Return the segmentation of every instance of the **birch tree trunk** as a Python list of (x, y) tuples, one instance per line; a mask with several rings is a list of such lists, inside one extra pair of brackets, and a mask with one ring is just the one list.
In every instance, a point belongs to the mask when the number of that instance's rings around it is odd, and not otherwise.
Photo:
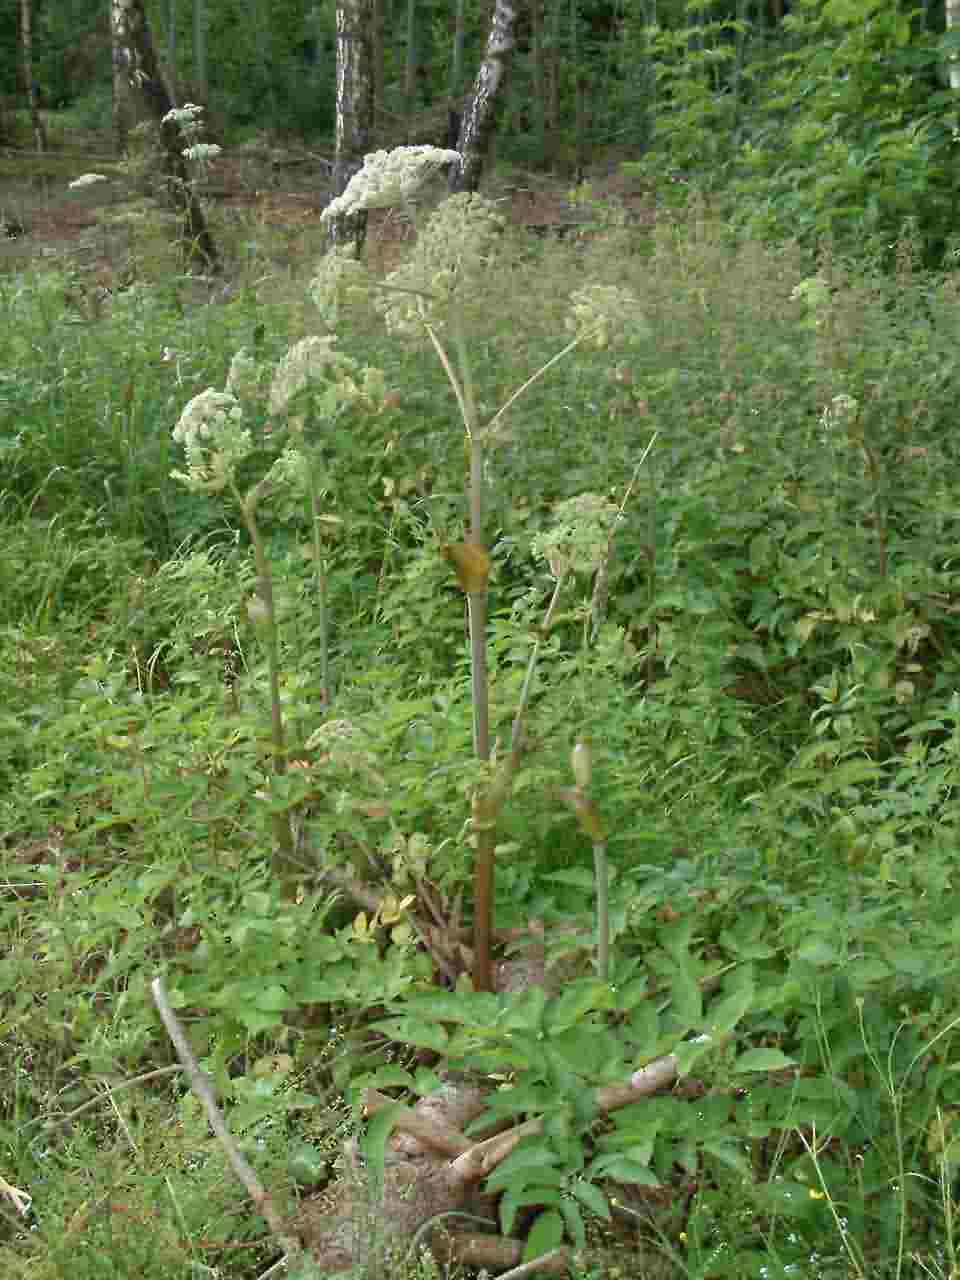
[(531, 59), (533, 94), (533, 121), (538, 153), (542, 160), (545, 150), (546, 115), (544, 59), (544, 35), (543, 31), (544, 11), (543, 0), (531, 0)]
[[(351, 178), (362, 165), (364, 155), (370, 147), (374, 107), (373, 47), (373, 0), (338, 0), (336, 15), (336, 100), (335, 159), (333, 179), (333, 197), (342, 194)], [(360, 211), (331, 220), (328, 234), (330, 246), (353, 243), (359, 256), (366, 235), (367, 212)]]
[[(960, 27), (960, 0), (945, 0), (945, 22), (947, 31), (953, 31)], [(955, 91), (960, 89), (960, 59), (955, 53), (950, 56), (948, 64), (948, 82), (951, 90)]]
[(130, 131), (135, 121), (135, 116), (132, 95), (132, 88), (126, 73), (126, 67), (117, 38), (117, 28), (112, 16), (112, 0), (108, 0), (109, 21), (111, 40), (112, 74), (113, 99), (112, 104), (112, 119), (114, 144), (117, 155), (125, 158), (128, 154), (128, 143)]
[(450, 178), (450, 190), (454, 193), (477, 190), (485, 161), (488, 155), (504, 105), (507, 79), (516, 43), (515, 27), (516, 8), (512, 0), (495, 0), (490, 30), (483, 59), (475, 81), (472, 98), (464, 114), (460, 135), (461, 163), (453, 167)]
[(38, 108), (36, 88), (33, 65), (32, 0), (21, 0), (20, 12), (21, 20), (21, 39), (22, 71), (35, 147), (37, 151), (43, 153), (46, 149), (46, 134)]
[(141, 101), (145, 114), (157, 124), (163, 155), (163, 167), (167, 197), (182, 216), (186, 255), (209, 272), (216, 273), (220, 270), (219, 254), (208, 229), (203, 211), (192, 185), (183, 152), (187, 144), (179, 125), (166, 117), (173, 107), (171, 94), (161, 74), (151, 33), (146, 18), (143, 0), (111, 0), (111, 25), (116, 59), (134, 98)]
[(385, 23), (384, 0), (372, 0), (372, 45), (374, 112), (382, 112), (384, 105), (385, 47)]

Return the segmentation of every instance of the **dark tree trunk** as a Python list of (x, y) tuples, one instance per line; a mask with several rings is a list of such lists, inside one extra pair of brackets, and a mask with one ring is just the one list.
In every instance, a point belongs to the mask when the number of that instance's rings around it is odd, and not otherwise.
[(38, 106), (33, 54), (33, 0), (21, 0), (21, 45), (23, 82), (28, 105), (35, 148), (40, 154), (46, 150), (46, 134)]
[[(333, 180), (333, 197), (341, 195), (352, 177), (362, 166), (364, 154), (369, 150), (374, 112), (373, 0), (339, 0), (336, 13), (337, 51), (336, 94), (336, 144)], [(334, 246), (353, 243), (359, 256), (365, 239), (367, 223), (366, 210), (331, 219), (329, 230), (329, 243)]]
[(201, 205), (193, 189), (186, 160), (182, 154), (187, 142), (178, 124), (165, 118), (173, 107), (172, 96), (161, 75), (152, 36), (146, 18), (143, 0), (111, 0), (111, 10), (115, 55), (134, 97), (140, 100), (146, 113), (159, 128), (167, 193), (172, 204), (183, 216), (183, 231), (187, 255), (212, 274), (220, 271), (219, 255), (209, 231)]
[(504, 106), (506, 83), (516, 42), (515, 30), (516, 8), (509, 0), (495, 0), (494, 8), (485, 53), (474, 85), (473, 94), (463, 117), (458, 148), (461, 155), (461, 164), (453, 167), (450, 178), (450, 189), (453, 193), (477, 190)]

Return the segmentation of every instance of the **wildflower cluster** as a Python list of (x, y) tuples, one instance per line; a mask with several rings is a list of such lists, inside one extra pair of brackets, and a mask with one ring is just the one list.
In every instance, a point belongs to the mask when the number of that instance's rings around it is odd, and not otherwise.
[(546, 559), (554, 576), (558, 578), (567, 572), (594, 573), (604, 560), (619, 511), (615, 504), (596, 494), (584, 493), (558, 503), (554, 509), (556, 522), (552, 528), (533, 537), (531, 549), (534, 555)]
[(385, 278), (386, 290), (376, 303), (390, 332), (403, 335), (418, 335), (426, 324), (439, 329), (444, 323), (451, 298), (457, 289), (467, 292), (481, 285), (491, 266), (506, 222), (493, 203), (474, 193), (461, 193), (446, 200), (435, 210), (421, 235), (409, 260)]
[(189, 145), (181, 151), (185, 159), (196, 162), (202, 165), (220, 154), (222, 149), (218, 144), (204, 143), (199, 140), (203, 127), (202, 119), (204, 108), (199, 104), (187, 103), (182, 107), (173, 108), (162, 118), (162, 125), (175, 124)]
[(639, 302), (630, 291), (619, 287), (595, 284), (574, 291), (570, 296), (571, 307), (566, 322), (567, 329), (577, 334), (589, 335), (590, 344), (603, 349), (633, 337), (646, 337), (650, 331), (639, 309)]
[(203, 164), (219, 155), (222, 149), (217, 143), (202, 143), (198, 142), (184, 149), (182, 153), (186, 159)]
[(180, 480), (192, 491), (214, 493), (220, 492), (232, 483), (237, 464), (250, 453), (252, 445), (251, 432), (243, 426), (243, 412), (234, 394), (209, 388), (188, 401), (173, 432), (173, 439), (185, 447), (186, 471), (173, 471), (173, 477)]
[[(233, 482), (237, 463), (250, 453), (252, 446), (251, 432), (243, 426), (244, 412), (240, 402), (255, 406), (266, 398), (271, 415), (288, 416), (291, 429), (302, 433), (304, 416), (290, 413), (292, 403), (309, 387), (313, 393), (311, 407), (318, 418), (332, 421), (351, 406), (370, 412), (381, 412), (388, 398), (382, 370), (362, 365), (335, 350), (335, 336), (308, 337), (295, 344), (277, 364), (267, 390), (269, 368), (241, 348), (232, 359), (224, 392), (209, 388), (188, 402), (173, 432), (173, 439), (185, 447), (187, 470), (171, 473), (195, 491), (218, 493)], [(270, 480), (304, 495), (309, 481), (309, 464), (297, 448), (287, 448), (277, 459), (270, 471)]]
[(69, 189), (78, 189), (104, 182), (108, 180), (105, 175), (93, 172), (79, 176), (68, 184)]
[[(384, 376), (381, 370), (371, 367), (361, 367), (358, 362), (334, 349), (335, 335), (306, 337), (290, 348), (277, 367), (269, 393), (269, 411), (276, 416), (287, 413), (292, 401), (309, 386), (313, 393), (313, 408), (321, 417), (333, 419), (351, 405), (375, 412), (381, 410), (386, 394)], [(302, 427), (302, 420), (295, 420), (292, 425)]]
[(390, 151), (378, 151), (365, 156), (363, 167), (352, 177), (343, 193), (326, 207), (320, 217), (326, 221), (363, 210), (392, 207), (402, 203), (408, 199), (443, 166), (459, 160), (458, 152), (429, 146), (398, 147)]
[(203, 111), (203, 106), (197, 104), (187, 103), (180, 107), (175, 107), (166, 113), (162, 119), (161, 123), (166, 124), (173, 123), (188, 135), (200, 127)]
[(367, 294), (370, 284), (370, 277), (365, 267), (355, 258), (352, 246), (336, 246), (327, 253), (318, 265), (316, 272), (308, 287), (311, 298), (318, 310), (324, 327), (333, 331), (340, 320), (342, 309)]

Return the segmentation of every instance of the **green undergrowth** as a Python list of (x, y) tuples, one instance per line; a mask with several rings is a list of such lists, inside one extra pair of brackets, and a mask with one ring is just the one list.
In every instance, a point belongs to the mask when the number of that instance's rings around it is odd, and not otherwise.
[[(908, 238), (886, 276), (842, 260), (736, 241), (697, 208), (636, 243), (616, 219), (589, 244), (533, 246), (506, 236), (507, 263), (469, 336), (480, 419), (562, 346), (569, 291), (590, 282), (631, 288), (650, 332), (627, 350), (579, 348), (511, 408), (482, 476), (492, 570), (489, 656), (492, 730), (503, 754), (553, 580), (530, 550), (561, 501), (588, 492), (621, 504), (600, 626), (585, 577), (569, 585), (541, 646), (523, 759), (498, 829), (496, 919), (505, 929), (544, 919), (549, 947), (580, 964), (572, 997), (520, 999), (495, 1045), (515, 1091), (501, 1109), (551, 1115), (542, 1144), (503, 1175), (517, 1213), (534, 1204), (576, 1235), (576, 1216), (607, 1239), (581, 1276), (632, 1274), (638, 1264), (689, 1277), (952, 1276), (958, 1149), (956, 843), (960, 718), (956, 283), (921, 273)], [(252, 285), (221, 306), (192, 306), (175, 278), (118, 292), (94, 319), (78, 315), (62, 271), (0, 279), (0, 597), (0, 831), (3, 840), (0, 1176), (34, 1196), (29, 1231), (6, 1206), (0, 1224), (3, 1274), (60, 1277), (256, 1276), (275, 1255), (174, 1072), (118, 1093), (121, 1082), (172, 1063), (147, 991), (161, 972), (253, 1162), (286, 1203), (326, 1182), (354, 1092), (365, 1084), (426, 1093), (439, 1065), (489, 1059), (495, 1011), (465, 990), (437, 1014), (431, 963), (397, 902), (424, 889), (449, 908), (470, 882), (472, 701), (463, 599), (439, 550), (463, 538), (465, 448), (450, 387), (429, 347), (386, 335), (365, 312), (338, 327), (338, 350), (383, 371), (392, 396), (382, 414), (338, 420), (320, 444), (329, 637), (321, 635), (310, 527), (298, 511), (266, 504), (260, 521), (272, 564), (280, 640), (280, 696), (295, 767), (269, 783), (267, 653), (246, 606), (256, 587), (248, 537), (236, 510), (178, 486), (172, 428), (190, 397), (223, 381), (240, 345), (271, 361), (320, 322), (304, 292), (269, 301)], [(562, 802), (571, 744), (585, 734), (593, 744), (592, 800), (606, 825), (611, 881), (612, 986), (587, 979), (589, 946), (566, 923), (592, 919), (595, 881), (589, 846)], [(577, 1099), (665, 1052), (679, 1052), (697, 1093), (648, 1100), (603, 1123)], [(306, 871), (296, 896), (282, 892), (268, 859), (277, 816), (290, 821)], [(395, 914), (363, 915), (322, 876), (331, 865), (393, 894)], [(258, 478), (273, 446), (265, 428), (245, 481)], [(326, 642), (333, 679), (319, 677)]]

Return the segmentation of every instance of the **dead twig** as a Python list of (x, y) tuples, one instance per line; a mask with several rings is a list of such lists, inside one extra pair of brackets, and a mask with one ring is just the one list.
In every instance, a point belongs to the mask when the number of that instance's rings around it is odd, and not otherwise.
[(229, 1132), (214, 1095), (212, 1082), (199, 1066), (169, 1001), (161, 978), (156, 978), (151, 985), (151, 994), (164, 1025), (190, 1081), (191, 1088), (204, 1107), (209, 1123), (226, 1154), (231, 1167), (267, 1223), (278, 1244), (290, 1259), (301, 1254), (300, 1242), (288, 1232), (269, 1194), (260, 1182), (252, 1167), (240, 1151)]

